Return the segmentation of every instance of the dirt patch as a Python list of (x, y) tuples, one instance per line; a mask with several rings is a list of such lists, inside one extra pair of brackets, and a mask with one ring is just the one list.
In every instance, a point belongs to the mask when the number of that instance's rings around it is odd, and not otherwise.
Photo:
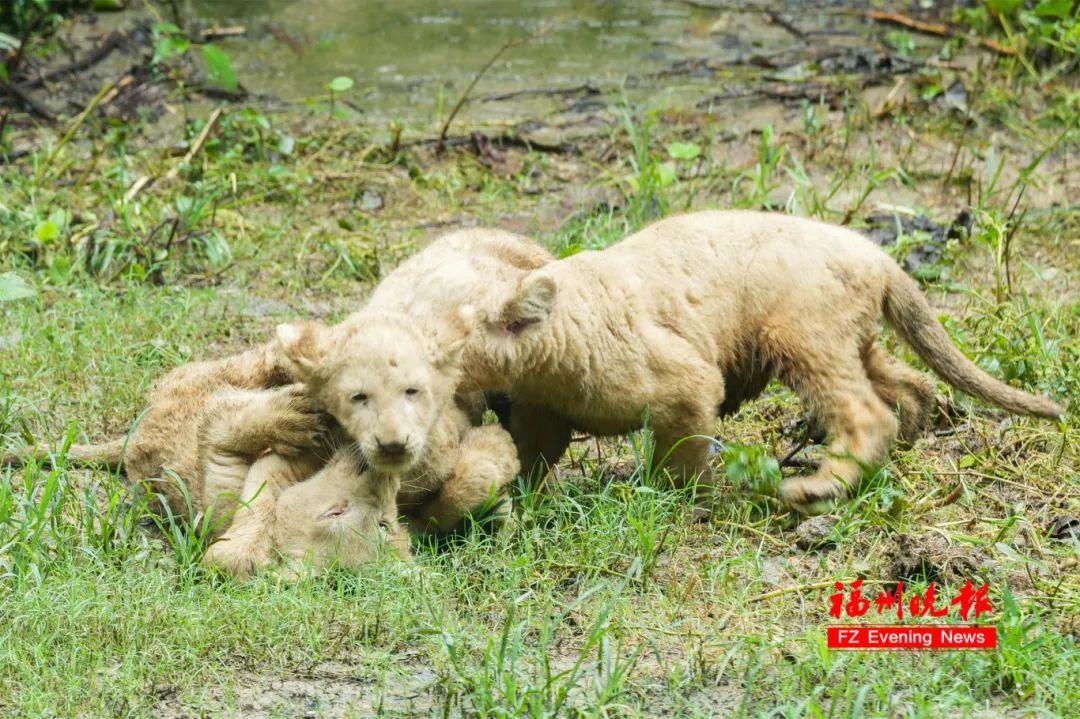
[(981, 550), (953, 545), (942, 535), (934, 531), (921, 534), (897, 534), (884, 553), (885, 577), (899, 581), (933, 581), (949, 583), (959, 583), (983, 575), (987, 571), (989, 559)]
[(155, 708), (154, 715), (163, 719), (186, 719), (205, 716), (232, 716), (256, 719), (275, 717), (371, 716), (402, 717), (429, 715), (435, 712), (434, 698), (438, 693), (431, 690), (439, 679), (430, 667), (415, 664), (389, 671), (379, 678), (357, 671), (356, 667), (344, 662), (325, 662), (305, 671), (287, 671), (279, 674), (267, 673), (251, 673), (236, 683), (236, 696), (204, 700), (197, 706), (186, 706), (171, 697), (164, 697)]

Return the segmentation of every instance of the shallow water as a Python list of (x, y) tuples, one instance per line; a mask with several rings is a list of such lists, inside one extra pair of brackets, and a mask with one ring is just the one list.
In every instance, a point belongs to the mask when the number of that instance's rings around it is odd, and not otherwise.
[(802, 4), (774, 4), (811, 36), (803, 43), (756, 12), (726, 12), (698, 8), (677, 0), (624, 0), (620, 1), (540, 0), (536, 2), (403, 0), (189, 0), (181, 5), (186, 16), (213, 25), (244, 25), (245, 37), (218, 41), (232, 56), (240, 79), (248, 89), (294, 101), (326, 93), (323, 86), (335, 76), (350, 76), (357, 84), (347, 97), (358, 111), (375, 120), (400, 118), (415, 124), (435, 123), (447, 113), (478, 70), (509, 40), (520, 37), (523, 44), (509, 48), (483, 77), (462, 117), (474, 121), (508, 120), (588, 103), (586, 90), (559, 95), (543, 92), (498, 99), (500, 93), (590, 86), (602, 91), (621, 89), (636, 100), (670, 101), (670, 95), (693, 88), (699, 98), (703, 87), (716, 83), (713, 72), (663, 74), (682, 60), (707, 59), (713, 62), (732, 61), (798, 43), (809, 51), (823, 41), (865, 32), (862, 19), (830, 11), (809, 10)]

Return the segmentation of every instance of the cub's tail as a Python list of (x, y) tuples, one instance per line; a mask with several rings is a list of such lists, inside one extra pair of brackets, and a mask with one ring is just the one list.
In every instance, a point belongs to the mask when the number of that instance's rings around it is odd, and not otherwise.
[(884, 302), (884, 311), (889, 324), (899, 332), (921, 358), (941, 377), (957, 389), (1016, 414), (1061, 420), (1065, 414), (1063, 408), (1048, 398), (1031, 395), (1001, 382), (980, 369), (957, 348), (935, 317), (929, 304), (915, 282), (897, 266), (890, 274)]
[[(105, 467), (114, 471), (122, 468), (122, 457), (127, 438), (123, 437), (98, 444), (74, 444), (69, 447), (65, 456), (69, 463), (76, 466), (84, 466)], [(37, 447), (27, 447), (23, 452), (0, 455), (0, 466), (21, 466), (31, 459), (41, 462), (51, 464), (54, 451)]]

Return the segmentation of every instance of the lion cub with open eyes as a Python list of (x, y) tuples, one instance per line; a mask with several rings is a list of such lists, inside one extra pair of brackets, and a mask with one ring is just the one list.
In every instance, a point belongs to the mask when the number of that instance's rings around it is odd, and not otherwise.
[(472, 328), (472, 314), (466, 309), (440, 331), (425, 330), (418, 319), (375, 309), (356, 313), (332, 328), (316, 322), (280, 325), (277, 331), (278, 347), (294, 374), (302, 379), (315, 400), (333, 416), (358, 447), (374, 472), (399, 477), (398, 506), (417, 532), (445, 532), (455, 529), (467, 514), (498, 498), (519, 470), (517, 455), (511, 436), (498, 426), (476, 426), (469, 412), (455, 398), (460, 376), (460, 355), (466, 337)]
[[(620, 434), (642, 427), (645, 415), (657, 441), (655, 457), (666, 458), (680, 482), (696, 479), (707, 488), (712, 483), (711, 453), (716, 416), (732, 413), (746, 400), (754, 398), (776, 377), (792, 388), (829, 434), (828, 455), (814, 475), (785, 478), (779, 496), (803, 512), (822, 512), (847, 494), (865, 467), (883, 460), (896, 436), (914, 439), (930, 414), (934, 399), (931, 381), (888, 355), (877, 340), (883, 317), (941, 378), (967, 393), (1018, 414), (1059, 420), (1063, 408), (1046, 398), (1032, 396), (990, 377), (956, 349), (913, 280), (887, 255), (855, 232), (815, 221), (776, 214), (736, 211), (696, 213), (665, 219), (602, 251), (581, 253), (548, 264), (524, 277), (495, 312), (489, 313), (467, 343), (465, 363), (480, 389), (508, 387), (513, 397), (538, 405), (558, 419), (541, 454), (546, 463), (556, 462), (569, 442), (571, 427), (599, 435)], [(539, 458), (520, 453), (527, 473)]]
[[(278, 554), (292, 560), (308, 557), (317, 569), (336, 558), (350, 567), (373, 557), (384, 538), (395, 553), (408, 554), (407, 536), (397, 521), (396, 501), (397, 481), (371, 471), (333, 428), (269, 345), (220, 359), (188, 363), (170, 371), (156, 382), (148, 399), (148, 406), (127, 437), (93, 445), (72, 445), (66, 459), (77, 464), (102, 464), (124, 470), (130, 482), (160, 496), (175, 517), (210, 513), (212, 543), (203, 561), (240, 577), (271, 563)], [(18, 464), (27, 453), (48, 460), (47, 452), (35, 449), (2, 458), (2, 464)]]

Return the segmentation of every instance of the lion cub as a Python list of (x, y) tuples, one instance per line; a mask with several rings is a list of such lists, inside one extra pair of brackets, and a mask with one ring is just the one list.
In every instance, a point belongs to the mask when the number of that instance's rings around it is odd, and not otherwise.
[[(130, 482), (160, 495), (171, 513), (182, 518), (211, 512), (210, 538), (216, 540), (205, 553), (204, 562), (241, 577), (272, 562), (277, 552), (293, 557), (310, 556), (317, 568), (338, 554), (348, 564), (371, 556), (378, 539), (386, 537), (397, 554), (407, 553), (407, 538), (396, 519), (396, 483), (365, 468), (310, 398), (268, 345), (222, 359), (190, 363), (173, 369), (157, 381), (148, 398), (148, 406), (127, 437), (95, 445), (73, 445), (66, 455), (73, 462), (103, 464), (124, 470)], [(3, 460), (10, 465), (21, 461), (13, 455)], [(44, 459), (48, 452), (30, 451)]]
[(399, 477), (398, 506), (416, 532), (447, 532), (456, 529), (469, 513), (499, 498), (519, 470), (516, 451), (510, 436), (499, 426), (477, 426), (468, 409), (457, 401), (461, 352), (473, 318), (466, 310), (450, 326), (432, 330), (416, 318), (375, 310), (363, 310), (333, 328), (314, 322), (281, 325), (276, 329), (279, 351), (319, 404), (325, 407), (357, 445), (375, 473)]
[(883, 315), (929, 366), (954, 387), (1015, 413), (1055, 419), (1062, 416), (1061, 406), (1000, 383), (978, 368), (953, 345), (915, 283), (884, 252), (853, 231), (810, 220), (776, 214), (731, 211), (689, 214), (663, 220), (601, 252), (585, 252), (548, 264), (527, 276), (467, 344), (465, 362), (482, 388), (509, 385), (512, 395), (545, 408), (551, 415), (544, 428), (545, 444), (521, 459), (527, 472), (539, 458), (553, 464), (566, 448), (572, 426), (599, 435), (619, 434), (641, 427), (646, 413), (657, 442), (656, 458), (666, 458), (684, 481), (698, 477), (706, 487), (711, 483), (710, 455), (716, 415), (734, 412), (743, 401), (756, 397), (771, 379), (779, 378), (796, 392), (829, 434), (828, 457), (813, 476), (787, 478), (781, 486), (781, 497), (798, 510), (818, 513), (846, 494), (865, 466), (882, 461), (896, 436), (915, 437), (931, 412), (933, 398), (931, 381), (888, 355), (876, 340)]

